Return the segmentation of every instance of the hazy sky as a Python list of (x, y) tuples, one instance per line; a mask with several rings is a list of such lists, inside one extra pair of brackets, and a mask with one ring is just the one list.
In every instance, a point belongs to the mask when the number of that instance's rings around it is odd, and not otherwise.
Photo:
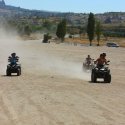
[(82, 12), (80, 13), (88, 12), (86, 13), (91, 12), (95, 13), (112, 12), (110, 11), (117, 12), (125, 12), (125, 0), (5, 0), (6, 4), (9, 5), (19, 6), (23, 8), (32, 9), (44, 10), (53, 11), (70, 12)]

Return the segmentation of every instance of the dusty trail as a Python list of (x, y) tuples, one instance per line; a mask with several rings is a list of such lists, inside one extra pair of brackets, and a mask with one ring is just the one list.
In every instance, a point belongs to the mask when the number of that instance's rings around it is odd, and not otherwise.
[[(121, 48), (92, 47), (74, 46), (62, 44), (43, 44), (39, 41), (19, 41), (13, 40), (12, 44), (8, 44), (9, 40), (1, 43), (0, 50), (0, 103), (0, 123), (4, 125), (69, 125), (125, 125), (125, 92), (124, 94), (125, 86), (124, 80), (125, 66), (124, 62), (125, 54), (125, 50)], [(100, 83), (94, 84), (90, 83), (90, 73), (84, 73), (81, 68), (83, 59), (85, 58), (88, 53), (94, 58), (98, 57), (100, 52), (107, 52), (112, 64), (110, 67), (112, 72), (112, 76), (113, 76), (111, 84), (104, 84)], [(7, 62), (7, 56), (14, 51), (20, 56), (22, 67), (22, 76), (18, 77), (8, 77), (4, 76)], [(6, 45), (9, 49), (4, 49)]]

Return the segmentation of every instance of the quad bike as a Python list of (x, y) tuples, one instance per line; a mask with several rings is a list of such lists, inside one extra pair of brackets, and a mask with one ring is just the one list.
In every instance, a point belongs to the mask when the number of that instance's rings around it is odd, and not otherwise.
[(21, 74), (21, 64), (17, 64), (17, 63), (19, 59), (19, 57), (16, 58), (14, 63), (12, 63), (11, 64), (10, 59), (12, 57), (8, 57), (8, 62), (10, 62), (8, 65), (7, 64), (6, 74), (7, 76), (11, 76), (11, 73), (17, 73), (17, 76), (20, 76)]
[(95, 83), (97, 82), (97, 78), (103, 78), (105, 83), (110, 83), (111, 81), (111, 77), (110, 70), (107, 65), (108, 65), (110, 64), (107, 64), (98, 66), (97, 65), (92, 69), (91, 76), (91, 80), (94, 84)]
[(88, 70), (92, 70), (94, 66), (94, 59), (90, 60), (92, 61), (86, 62), (88, 61), (83, 62), (83, 69)]

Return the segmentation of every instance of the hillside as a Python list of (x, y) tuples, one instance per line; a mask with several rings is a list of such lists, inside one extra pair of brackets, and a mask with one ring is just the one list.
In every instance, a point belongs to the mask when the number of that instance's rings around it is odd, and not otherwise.
[[(31, 10), (18, 7), (11, 6), (4, 3), (1, 3), (1, 0), (0, 2), (0, 20), (3, 19), (13, 27), (14, 27), (21, 33), (23, 32), (24, 28), (24, 26), (29, 25), (31, 28), (33, 32), (38, 32), (36, 31), (53, 33), (55, 34), (57, 26), (57, 25), (63, 17), (64, 18), (67, 20), (67, 33), (72, 34), (86, 33), (86, 29), (88, 17), (89, 14), (87, 13), (77, 13), (69, 12), (65, 13), (59, 12), (54, 12), (39, 10)], [(104, 36), (119, 37), (125, 37), (125, 12), (105, 12), (107, 13), (95, 14), (95, 18), (99, 20), (101, 20), (100, 21), (102, 25), (102, 31)], [(3, 21), (2, 21), (0, 22), (5, 22)]]
[[(65, 18), (70, 22), (76, 24), (82, 24), (86, 23), (88, 16), (88, 14), (84, 13), (75, 13), (69, 12), (65, 13), (57, 12), (52, 12), (40, 10), (31, 10), (18, 7), (16, 7), (8, 5), (2, 6), (0, 4), (0, 17), (9, 18), (17, 18), (28, 17), (26, 18), (30, 17), (31, 18), (35, 16), (39, 18), (56, 18), (54, 17), (59, 18), (63, 17)], [(105, 24), (124, 23), (125, 21), (125, 12), (106, 12), (108, 13), (96, 14), (94, 15), (99, 19)]]

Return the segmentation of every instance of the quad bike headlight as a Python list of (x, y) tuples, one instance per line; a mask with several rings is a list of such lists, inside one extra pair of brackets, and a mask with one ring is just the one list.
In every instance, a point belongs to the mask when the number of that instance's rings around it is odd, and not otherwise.
[(94, 68), (97, 70), (98, 70), (98, 68)]

